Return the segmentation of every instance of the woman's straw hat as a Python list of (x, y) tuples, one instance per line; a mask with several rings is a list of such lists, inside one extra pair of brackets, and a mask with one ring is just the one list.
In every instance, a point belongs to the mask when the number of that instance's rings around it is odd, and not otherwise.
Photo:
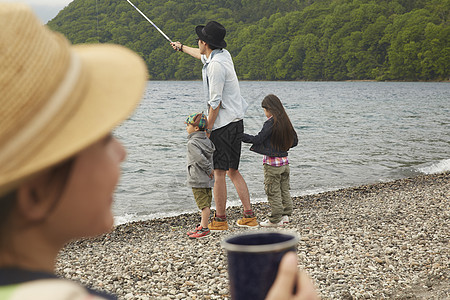
[(73, 156), (78, 152), (104, 136), (130, 115), (140, 101), (146, 84), (147, 74), (145, 63), (133, 52), (123, 47), (115, 45), (79, 45), (73, 46), (61, 35), (50, 30), (40, 23), (29, 7), (21, 4), (0, 3), (0, 196), (15, 188), (24, 180), (37, 173)]

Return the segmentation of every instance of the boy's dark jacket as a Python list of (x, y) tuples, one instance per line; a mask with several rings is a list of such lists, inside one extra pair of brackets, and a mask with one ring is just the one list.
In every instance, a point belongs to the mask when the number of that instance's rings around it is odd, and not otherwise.
[[(261, 154), (272, 157), (284, 157), (288, 155), (288, 152), (286, 151), (277, 150), (276, 148), (271, 145), (271, 138), (273, 123), (273, 118), (271, 117), (264, 123), (261, 131), (255, 136), (250, 135), (244, 133), (242, 141), (248, 143), (252, 143), (250, 150), (255, 152)], [(294, 141), (291, 147), (292, 148), (298, 145), (298, 137), (294, 129)]]

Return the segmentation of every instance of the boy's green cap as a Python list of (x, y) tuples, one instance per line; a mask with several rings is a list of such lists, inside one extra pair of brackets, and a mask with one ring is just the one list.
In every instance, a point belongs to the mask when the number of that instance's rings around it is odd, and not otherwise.
[(185, 122), (186, 124), (190, 124), (194, 126), (198, 126), (200, 130), (204, 130), (206, 128), (207, 124), (207, 118), (205, 114), (203, 113), (194, 113), (190, 115), (189, 115)]

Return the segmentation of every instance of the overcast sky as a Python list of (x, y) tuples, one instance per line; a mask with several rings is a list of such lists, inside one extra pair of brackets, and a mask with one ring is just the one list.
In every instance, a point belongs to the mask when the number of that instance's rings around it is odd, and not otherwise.
[(1, 0), (4, 2), (18, 2), (25, 3), (31, 6), (33, 10), (44, 24), (55, 17), (58, 13), (61, 10), (71, 2), (74, 0)]

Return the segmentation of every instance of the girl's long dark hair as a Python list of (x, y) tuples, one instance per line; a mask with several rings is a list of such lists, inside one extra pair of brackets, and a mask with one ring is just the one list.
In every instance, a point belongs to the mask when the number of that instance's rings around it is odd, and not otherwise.
[(290, 120), (279, 98), (273, 94), (269, 94), (262, 100), (261, 106), (267, 110), (272, 114), (274, 123), (273, 125), (271, 137), (271, 145), (277, 149), (281, 151), (285, 151), (289, 150), (292, 146), (294, 142), (294, 129)]

